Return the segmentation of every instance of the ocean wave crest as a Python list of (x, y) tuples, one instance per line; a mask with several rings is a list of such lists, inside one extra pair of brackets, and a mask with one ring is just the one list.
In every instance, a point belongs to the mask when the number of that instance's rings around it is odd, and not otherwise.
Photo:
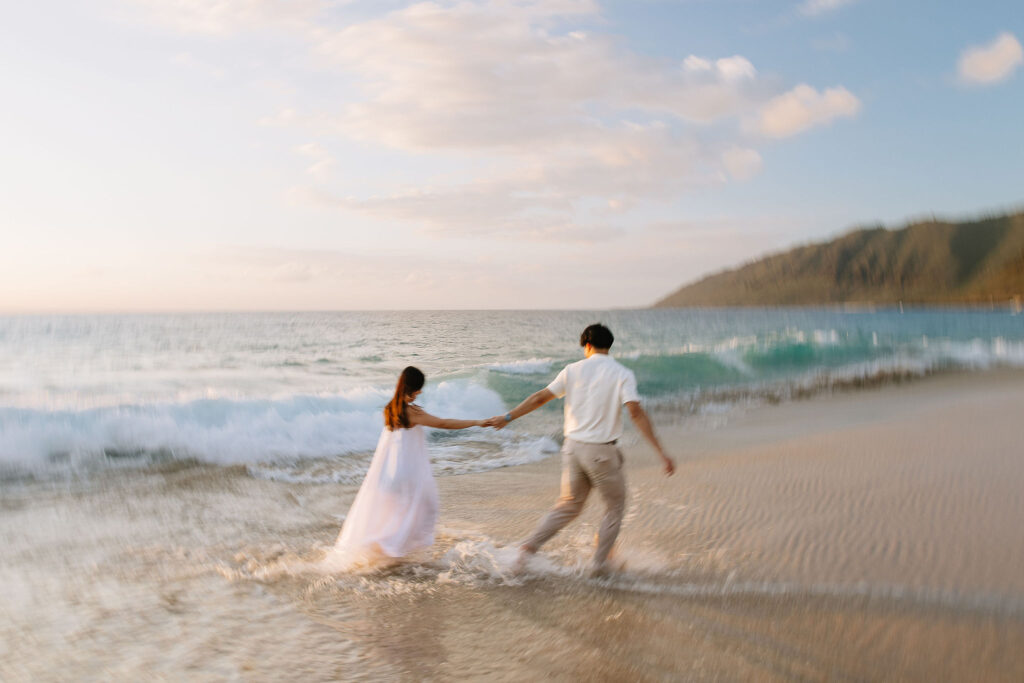
[(555, 361), (549, 358), (531, 358), (505, 363), (500, 363), (492, 364), (487, 366), (489, 370), (506, 374), (529, 375), (545, 374), (550, 372)]
[[(379, 388), (365, 388), (331, 396), (296, 396), (278, 399), (204, 399), (175, 404), (126, 405), (82, 410), (0, 409), (0, 472), (9, 475), (33, 474), (58, 469), (85, 469), (104, 464), (129, 461), (191, 460), (216, 465), (241, 465), (332, 457), (373, 450), (382, 429), (381, 411), (390, 393)], [(420, 401), (426, 411), (440, 416), (480, 419), (504, 412), (504, 403), (494, 391), (466, 380), (452, 380), (428, 387)]]

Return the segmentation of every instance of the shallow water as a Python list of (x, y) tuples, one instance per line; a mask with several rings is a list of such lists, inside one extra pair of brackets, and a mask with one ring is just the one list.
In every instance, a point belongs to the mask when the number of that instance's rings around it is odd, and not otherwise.
[[(338, 533), (356, 486), (284, 482), (251, 477), (245, 468), (175, 463), (108, 473), (102, 478), (21, 482), (6, 488), (0, 517), (2, 608), (0, 676), (4, 680), (283, 680), (525, 680), (1019, 680), (1024, 671), (1024, 589), (1019, 574), (1024, 546), (1017, 543), (1024, 472), (1019, 456), (999, 441), (1017, 436), (992, 428), (1006, 419), (995, 410), (1024, 389), (979, 383), (951, 392), (929, 380), (910, 387), (754, 411), (721, 431), (667, 427), (663, 434), (681, 458), (678, 477), (665, 480), (627, 437), (629, 507), (615, 560), (621, 569), (606, 579), (584, 577), (601, 505), (593, 503), (519, 575), (512, 571), (515, 543), (551, 502), (557, 489), (558, 460), (441, 480), (442, 522), (434, 549), (397, 567), (359, 574), (327, 572), (320, 563)], [(953, 437), (932, 426), (938, 417), (978, 446), (965, 462)], [(878, 446), (894, 442), (895, 429), (927, 447), (905, 455)], [(977, 405), (965, 428), (946, 414), (960, 399)], [(841, 443), (865, 446), (872, 455), (851, 458)], [(756, 445), (721, 449), (708, 438)], [(784, 424), (797, 440), (775, 432)], [(981, 475), (965, 481), (970, 465)], [(824, 455), (816, 439), (833, 446)]]
[[(705, 680), (1024, 680), (1024, 591), (1019, 520), (1024, 518), (1024, 478), (1015, 419), (998, 412), (1020, 402), (1015, 384), (978, 383), (926, 392), (942, 379), (836, 397), (834, 389), (875, 386), (958, 370), (1016, 367), (1024, 362), (1024, 318), (997, 312), (856, 313), (784, 311), (711, 311), (128, 316), (0, 318), (0, 680), (424, 680), (476, 679)], [(625, 436), (630, 500), (618, 557), (622, 570), (606, 580), (583, 577), (601, 507), (594, 503), (519, 576), (511, 572), (513, 549), (557, 494), (560, 414), (554, 407), (500, 432), (435, 433), (430, 444), (444, 504), (437, 545), (425, 556), (387, 571), (358, 575), (327, 573), (319, 563), (336, 538), (379, 432), (379, 409), (400, 366), (416, 362), (431, 375), (424, 404), (442, 415), (483, 417), (504, 411), (578, 356), (578, 329), (601, 318), (620, 335), (613, 350), (636, 371), (649, 408), (680, 461), (680, 475), (665, 481), (631, 431)]]

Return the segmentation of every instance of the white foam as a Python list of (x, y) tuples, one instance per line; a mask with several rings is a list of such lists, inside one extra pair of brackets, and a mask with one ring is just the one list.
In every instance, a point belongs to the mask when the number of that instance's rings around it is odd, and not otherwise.
[(472, 585), (482, 583), (517, 584), (522, 583), (522, 577), (515, 571), (518, 551), (514, 546), (499, 546), (486, 537), (477, 537), (460, 541), (447, 551), (440, 562), (445, 569), (438, 573), (436, 580), (442, 584), (465, 584)]
[(486, 387), (467, 380), (443, 381), (435, 387), (429, 387), (423, 394), (420, 403), (427, 412), (440, 417), (455, 417), (465, 419), (484, 419), (505, 412), (505, 404), (497, 393)]
[(528, 359), (504, 363), (492, 364), (487, 366), (489, 370), (507, 374), (520, 374), (527, 375), (544, 374), (550, 372), (553, 364), (555, 361), (549, 358), (532, 358)]
[(960, 366), (977, 369), (986, 369), (994, 366), (1003, 365), (1020, 367), (1024, 365), (1024, 341), (1008, 341), (1001, 337), (996, 337), (989, 341), (976, 338), (968, 342), (958, 342), (946, 341), (934, 344), (930, 349), (938, 359), (947, 358)]
[(518, 545), (500, 543), (485, 535), (439, 528), (439, 536), (455, 540), (440, 556), (437, 548), (398, 561), (346, 555), (329, 546), (311, 559), (268, 547), (255, 554), (238, 553), (234, 566), (218, 565), (215, 569), (230, 580), (273, 580), (285, 576), (314, 576), (312, 588), (328, 586), (378, 595), (432, 592), (443, 586), (463, 586), (470, 588), (485, 586), (520, 585), (533, 580), (560, 579), (623, 592), (690, 598), (740, 598), (744, 597), (789, 598), (862, 599), (1002, 613), (1018, 617), (1024, 613), (1024, 601), (1012, 596), (883, 583), (808, 583), (780, 580), (753, 580), (741, 578), (735, 570), (695, 581), (686, 579), (687, 570), (652, 552), (619, 548), (609, 562), (614, 571), (595, 579), (587, 575), (592, 544), (575, 543), (552, 554), (541, 552), (531, 557), (523, 570), (517, 567)]
[[(235, 557), (239, 565), (232, 568), (223, 567), (218, 570), (232, 580), (251, 578), (266, 580), (285, 575), (309, 575), (333, 578), (340, 585), (363, 592), (399, 594), (412, 590), (429, 591), (445, 585), (476, 587), (487, 585), (520, 585), (528, 581), (555, 578), (570, 580), (586, 580), (593, 548), (591, 533), (585, 543), (571, 545), (554, 554), (541, 552), (531, 556), (524, 567), (518, 567), (519, 545), (500, 543), (485, 535), (441, 528), (438, 537), (455, 541), (442, 553), (436, 548), (400, 560), (372, 555), (346, 553), (334, 547), (325, 548), (319, 558), (310, 560), (293, 555), (278, 556), (262, 561), (246, 556)], [(672, 577), (674, 572), (665, 560), (650, 553), (629, 549), (609, 559), (615, 581), (627, 586), (639, 585), (642, 589), (646, 580)]]
[[(653, 407), (703, 416), (727, 415), (735, 408), (752, 407), (767, 401), (789, 400), (794, 396), (806, 396), (852, 386), (882, 384), (892, 380), (920, 377), (950, 369), (960, 369), (980, 371), (1003, 367), (1024, 368), (1024, 342), (996, 337), (991, 340), (975, 339), (969, 341), (933, 340), (928, 346), (908, 347), (893, 351), (889, 355), (833, 367), (810, 368), (800, 374), (762, 382), (753, 381), (741, 384), (722, 386), (711, 385), (655, 398), (647, 402)], [(724, 363), (728, 355), (718, 354), (715, 359)]]
[[(558, 451), (558, 446), (550, 437), (535, 437), (506, 430), (499, 432), (474, 430), (465, 436), (455, 437), (444, 442), (430, 443), (429, 450), (434, 476), (443, 476), (471, 473), (539, 461)], [(336, 483), (352, 485), (360, 483), (365, 475), (370, 461), (370, 452), (323, 460), (302, 460), (294, 462), (249, 463), (246, 470), (254, 477), (287, 483), (318, 484)]]
[(839, 344), (839, 334), (835, 329), (825, 330), (819, 330), (817, 329), (813, 331), (812, 338), (815, 345), (822, 346), (835, 346)]
[[(200, 400), (183, 403), (160, 403), (80, 410), (0, 409), (0, 469), (37, 472), (55, 468), (75, 468), (120, 458), (192, 459), (218, 465), (291, 462), (373, 450), (382, 429), (381, 410), (390, 394), (379, 388), (364, 388), (330, 396), (296, 396), (282, 399)], [(427, 411), (440, 416), (480, 419), (504, 412), (504, 403), (494, 391), (466, 380), (455, 380), (426, 389), (421, 403)]]
[(737, 371), (744, 375), (751, 376), (754, 374), (751, 368), (743, 358), (739, 347), (729, 347), (714, 350), (714, 359), (722, 365)]

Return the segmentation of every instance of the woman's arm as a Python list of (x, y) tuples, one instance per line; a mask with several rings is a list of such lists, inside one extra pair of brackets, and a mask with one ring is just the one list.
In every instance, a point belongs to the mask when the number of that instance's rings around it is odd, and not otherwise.
[(456, 430), (478, 426), (484, 426), (484, 420), (465, 420), (436, 417), (427, 413), (417, 406), (413, 405), (409, 405), (407, 409), (407, 413), (410, 425), (419, 425), (436, 428), (451, 430)]

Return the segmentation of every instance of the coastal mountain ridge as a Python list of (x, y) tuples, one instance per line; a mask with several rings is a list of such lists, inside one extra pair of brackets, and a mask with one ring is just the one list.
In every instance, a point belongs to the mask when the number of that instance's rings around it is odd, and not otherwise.
[(854, 230), (830, 241), (802, 246), (711, 275), (683, 287), (655, 303), (654, 307), (743, 306), (852, 304), (876, 305), (919, 304), (984, 304), (1013, 302), (1019, 307), (1024, 290), (1024, 209), (1011, 213), (959, 222), (932, 220), (911, 223), (897, 230), (877, 227)]

